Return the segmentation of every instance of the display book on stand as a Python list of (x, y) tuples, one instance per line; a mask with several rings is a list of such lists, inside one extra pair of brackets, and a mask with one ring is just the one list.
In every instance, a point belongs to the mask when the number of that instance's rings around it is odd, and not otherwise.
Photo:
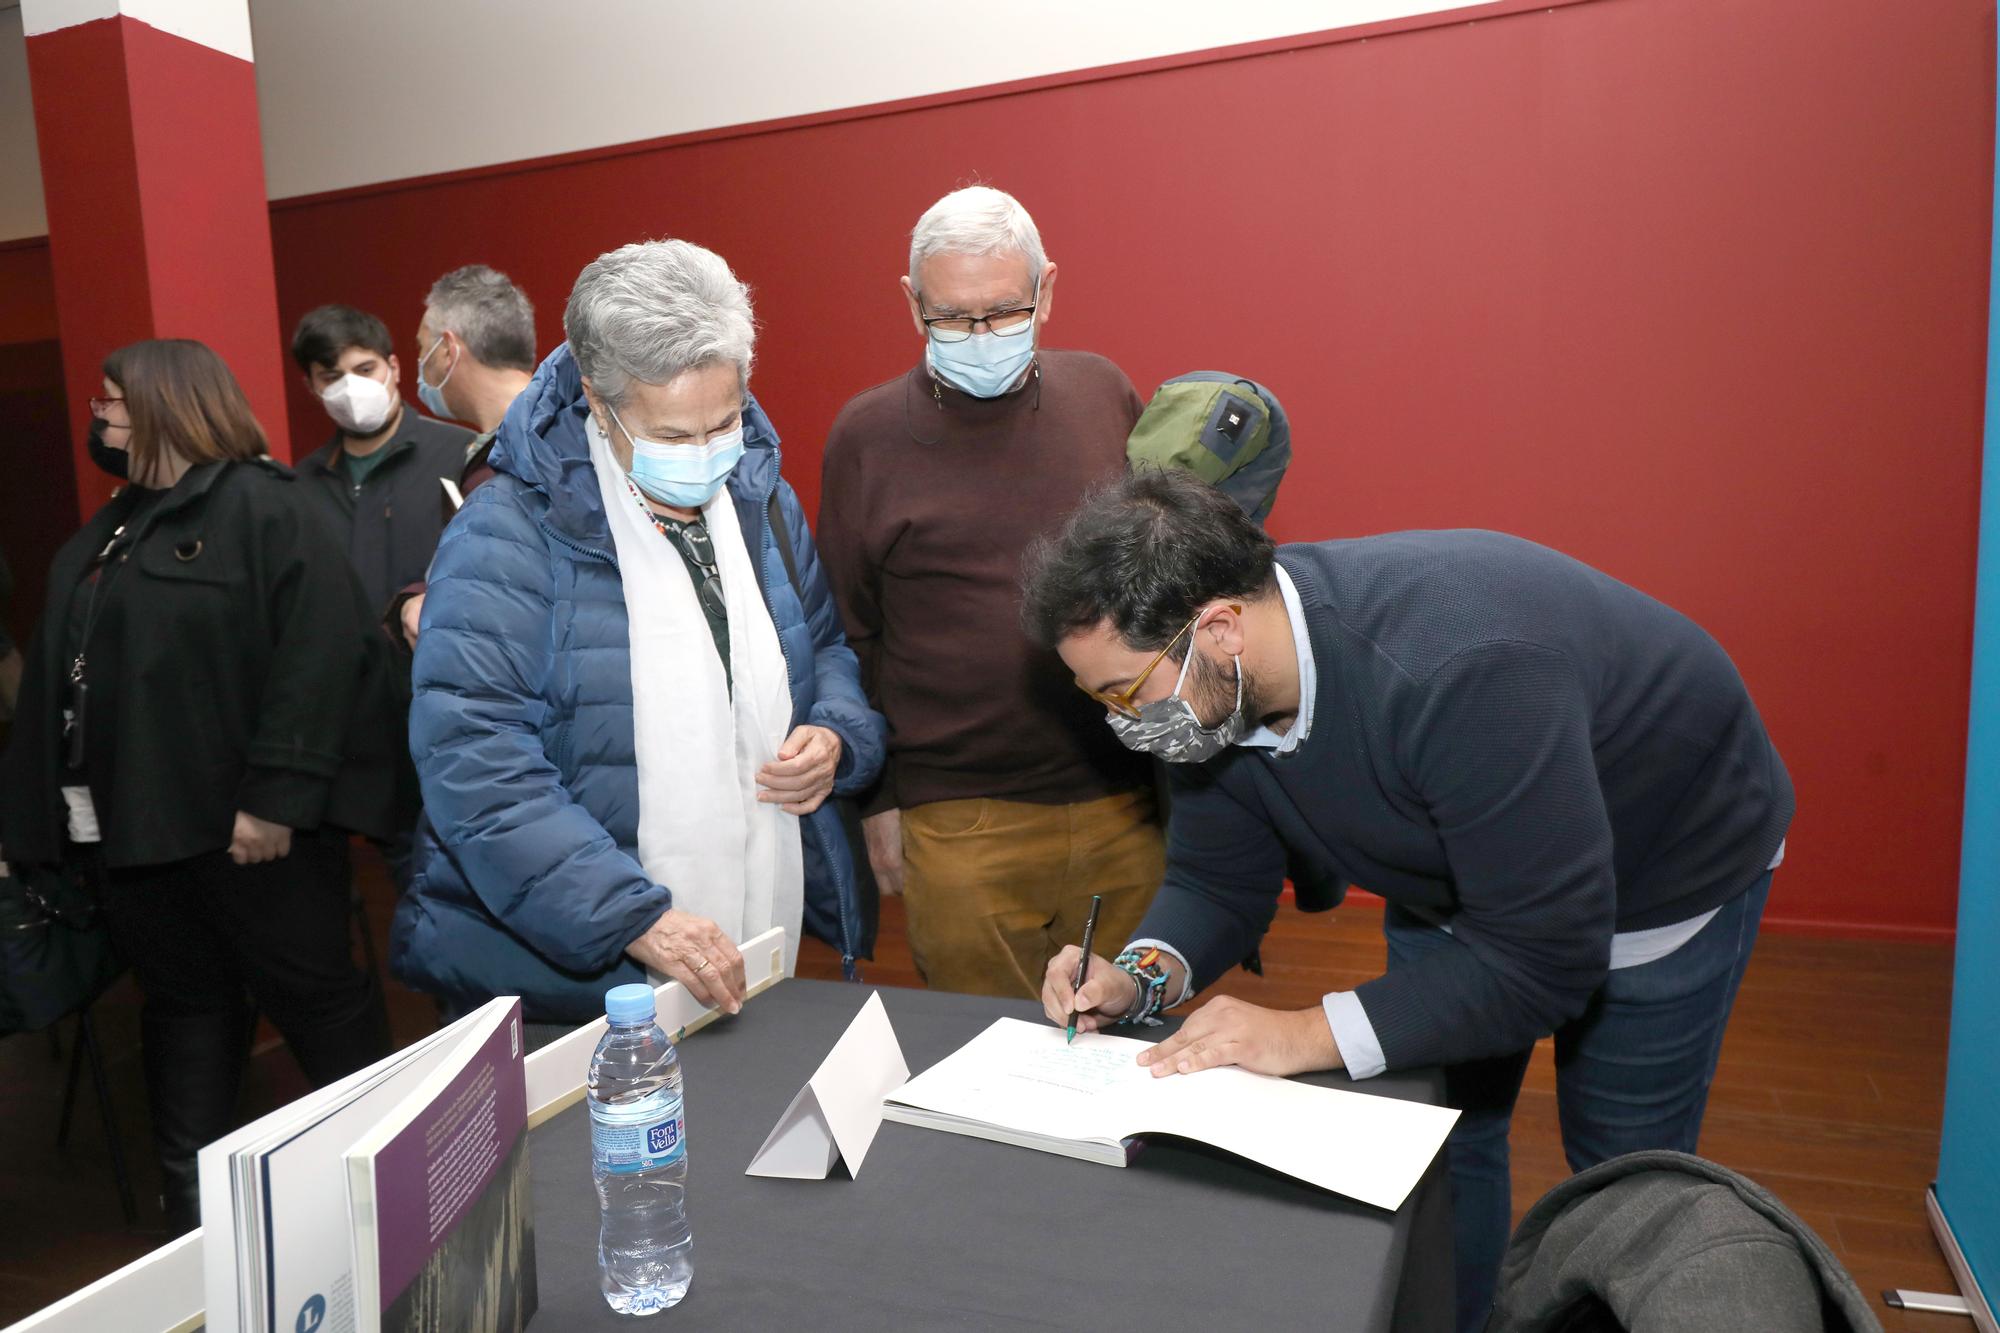
[(452, 1325), (507, 1331), (523, 1328), (536, 1307), (533, 1217), (528, 1156), (528, 1114), (520, 1000), (504, 996), (370, 1067), (287, 1106), (202, 1150), (199, 1157), (207, 1329), (214, 1333), (288, 1333), (325, 1328), (399, 1333), (433, 1329), (448, 1311)]

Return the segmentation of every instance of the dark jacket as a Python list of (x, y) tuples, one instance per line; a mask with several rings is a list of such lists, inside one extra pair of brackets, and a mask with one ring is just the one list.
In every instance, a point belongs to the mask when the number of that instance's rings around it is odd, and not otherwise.
[(379, 614), (399, 589), (424, 577), (446, 518), (439, 505), (444, 496), (440, 479), (458, 480), (466, 462), (466, 447), (474, 433), (459, 426), (426, 417), (405, 402), (396, 434), (382, 448), (386, 455), (356, 492), (345, 469), (339, 433), (297, 465), (305, 494), (344, 540), (371, 607)]
[[(491, 462), (491, 455), (498, 436), (498, 427), (493, 430), (477, 436), (468, 442), (458, 482), (461, 500), (497, 474)], [(457, 510), (447, 496), (443, 517), (446, 523)]]
[[(162, 864), (227, 847), (238, 810), (299, 830), (327, 825), (378, 836), (386, 834), (394, 730), (386, 648), (339, 545), (310, 510), (291, 471), (273, 462), (207, 464), (192, 469), (148, 513), (98, 585), (103, 605), (87, 645), (86, 769), (109, 866)], [(60, 549), (51, 566), (44, 619), (29, 650), (20, 708), (0, 785), (0, 840), (11, 859), (49, 864), (62, 856), (67, 818), (59, 787), (69, 785), (61, 741), (67, 615), (72, 593), (139, 497), (127, 486)]]
[[(588, 450), (580, 379), (565, 344), (553, 352), (507, 414), (491, 459), (499, 474), (472, 493), (444, 536), (432, 571), (415, 658), (410, 740), (430, 826), (423, 868), (398, 907), (391, 945), (391, 969), (412, 986), (461, 1002), (518, 993), (532, 1016), (547, 1021), (581, 1021), (602, 1012), (604, 989), (644, 977), (623, 949), (672, 904), (672, 886), (652, 883), (637, 860), (639, 809), (628, 632), (621, 572)], [(852, 795), (875, 780), (884, 758), (884, 724), (866, 702), (796, 496), (779, 476), (778, 436), (753, 398), (744, 410), (745, 454), (726, 482), (780, 641), (792, 689), (793, 724), (825, 725), (843, 739), (835, 792)], [(851, 851), (832, 801), (802, 821), (806, 930), (836, 946), (849, 962), (867, 952)], [(769, 516), (774, 489), (805, 594), (795, 588), (775, 545)]]
[[(457, 479), (460, 501), (496, 474), (489, 460), (498, 433), (497, 429), (475, 436), (467, 444), (462, 467)], [(412, 598), (425, 595), (427, 580), (419, 579), (397, 589), (384, 609), (382, 617), (384, 628), (401, 655), (407, 657), (408, 651), (402, 621), (405, 604)], [(441, 523), (447, 526), (459, 507), (441, 486), (439, 497)]]
[(6, 613), (11, 602), (13, 587), (12, 574), (4, 558), (4, 554), (0, 554), (0, 658), (4, 658), (15, 649), (6, 624)]
[(1880, 1324), (1859, 1289), (1823, 1241), (1769, 1192), (1735, 1172), (1691, 1155), (1662, 1150), (1633, 1153), (1582, 1172), (1551, 1191), (1523, 1218), (1502, 1265), (1498, 1297), (1488, 1333), (1822, 1333), (1880, 1333)]
[(1563, 554), (1502, 533), (1411, 532), (1279, 548), (1277, 559), (1297, 587), (1318, 681), (1308, 737), (1285, 756), (1239, 746), (1201, 765), (1170, 764), (1174, 786), (1165, 881), (1138, 933), (1179, 947), (1203, 987), (1254, 949), (1273, 915), (1288, 856), (1319, 868), (1314, 881), (1354, 883), (1453, 928), (1455, 945), (1356, 988), (1390, 1069), (1457, 1062), (1523, 1050), (1581, 1013), (1607, 974), (1612, 934), (1689, 920), (1746, 892), (1767, 870), (1794, 814), (1793, 785), (1734, 664), (1711, 636), (1676, 610)]

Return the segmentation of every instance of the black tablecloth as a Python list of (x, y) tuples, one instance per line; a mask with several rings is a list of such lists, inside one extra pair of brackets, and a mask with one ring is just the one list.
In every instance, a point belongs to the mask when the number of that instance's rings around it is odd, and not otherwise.
[[(1446, 1329), (1451, 1321), (1451, 1254), (1443, 1158), (1395, 1215), (1331, 1195), (1195, 1144), (1153, 1141), (1123, 1170), (952, 1134), (884, 1122), (856, 1180), (841, 1166), (824, 1182), (751, 1178), (743, 1169), (866, 998), (869, 987), (795, 980), (780, 984), (681, 1044), (686, 1089), (695, 1278), (685, 1301), (646, 1326), (698, 1329), (884, 1329), (1058, 1327), (1072, 1330), (1329, 1329)], [(541, 1331), (635, 1328), (640, 1322), (611, 1313), (597, 1290), (597, 1210), (590, 1169), (587, 1109), (578, 1104), (531, 1133)], [(913, 1074), (931, 1066), (1003, 1015), (1041, 1020), (1037, 1005), (921, 991), (882, 989), (883, 1000)], [(1309, 1081), (1433, 1103), (1441, 1085), (1433, 1074), (1401, 1074), (1354, 1084), (1337, 1074)]]

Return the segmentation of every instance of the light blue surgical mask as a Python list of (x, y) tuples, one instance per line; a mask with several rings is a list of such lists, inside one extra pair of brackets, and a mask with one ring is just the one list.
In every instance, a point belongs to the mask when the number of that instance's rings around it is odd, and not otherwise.
[(707, 504), (718, 493), (744, 453), (744, 429), (741, 422), (729, 432), (713, 436), (702, 445), (667, 444), (640, 438), (626, 427), (614, 409), (609, 413), (634, 448), (628, 475), (644, 494), (657, 502), (681, 508), (698, 509)]
[(419, 360), (416, 370), (416, 378), (419, 398), (424, 407), (434, 416), (450, 419), (455, 415), (446, 403), (442, 391), (456, 369), (456, 359), (436, 386), (429, 383), (424, 378), (424, 366), (444, 342), (444, 338), (441, 334)]
[(974, 398), (991, 399), (1005, 394), (1018, 383), (1034, 360), (1037, 346), (1032, 318), (1010, 333), (982, 332), (956, 342), (941, 341), (935, 331), (927, 333), (927, 364), (934, 375)]

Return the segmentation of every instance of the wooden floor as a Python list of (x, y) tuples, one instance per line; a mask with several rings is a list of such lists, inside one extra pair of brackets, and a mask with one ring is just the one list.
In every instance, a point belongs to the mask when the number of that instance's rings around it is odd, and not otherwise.
[[(1702, 1142), (1703, 1154), (1753, 1176), (1795, 1209), (1831, 1245), (1873, 1300), (1888, 1285), (1950, 1291), (1952, 1282), (1926, 1226), (1921, 1195), (1936, 1169), (1952, 959), (1945, 945), (1841, 941), (1767, 933), (1757, 946), (1727, 1038)], [(40, 1033), (0, 1041), (0, 1325), (5, 1325), (142, 1254), (161, 1242), (138, 1052), (137, 996), (127, 979), (97, 1006), (117, 1129), (138, 1180), (143, 1215), (137, 1228), (121, 1223), (106, 1154), (106, 1140), (86, 1078), (67, 1150), (54, 1148), (65, 1067)], [(1328, 917), (1282, 911), (1264, 950), (1266, 977), (1236, 973), (1220, 990), (1266, 1005), (1300, 1008), (1379, 973), (1384, 956), (1379, 911), (1352, 906)], [(1528, 1077), (1513, 1138), (1517, 1215), (1565, 1175), (1558, 1143), (1551, 1067), (1545, 1043)], [(263, 1033), (240, 1110), (247, 1119), (303, 1092), (303, 1083), (274, 1035)], [(882, 942), (866, 979), (888, 986), (917, 984), (903, 933), (900, 903), (885, 903)], [(434, 1013), (427, 1000), (390, 984), (391, 1025), (403, 1043), (429, 1030)], [(367, 856), (359, 871), (379, 955), (393, 894), (378, 862)], [(1960, 1320), (1880, 1310), (1886, 1328), (1946, 1333), (1971, 1326)], [(838, 977), (838, 961), (810, 940), (801, 952), (800, 975)]]

